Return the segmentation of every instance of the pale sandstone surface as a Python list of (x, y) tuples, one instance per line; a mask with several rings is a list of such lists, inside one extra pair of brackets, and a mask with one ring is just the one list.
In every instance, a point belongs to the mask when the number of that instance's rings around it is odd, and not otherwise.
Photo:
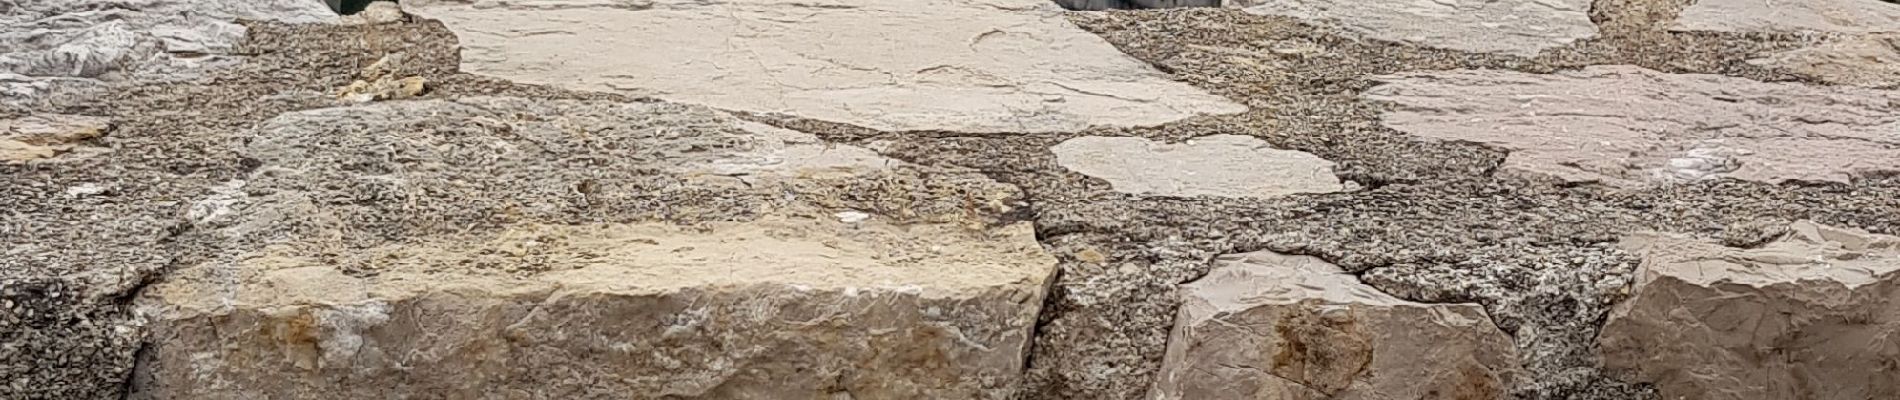
[(1182, 286), (1183, 303), (1151, 398), (1166, 399), (1502, 399), (1520, 374), (1511, 338), (1495, 326), (1479, 304), (1427, 304), (1402, 300), (1374, 289), (1334, 265), (1311, 256), (1292, 256), (1263, 251), (1220, 257), (1208, 275)]
[(1054, 5), (1042, 0), (942, 0), (922, 2), (893, 0), (755, 1), (709, 3), (679, 0), (646, 1), (562, 0), (504, 1), (434, 1), (402, 2), (407, 11), (448, 24), (462, 42), (463, 71), (528, 83), (647, 96), (737, 110), (780, 113), (891, 130), (938, 129), (971, 132), (1042, 132), (1078, 130), (1093, 125), (1155, 125), (1195, 115), (1237, 113), (1245, 107), (1175, 81), (1068, 22)]
[(1686, 7), (1678, 16), (1672, 29), (1687, 31), (1760, 32), (1792, 32), (1799, 31), (1853, 33), (1900, 33), (1900, 6), (1880, 0), (1799, 0), (1777, 1), (1749, 0), (1698, 0)]
[(1900, 169), (1900, 114), (1892, 111), (1900, 101), (1900, 92), (1765, 82), (1714, 75), (1665, 73), (1629, 66), (1598, 66), (1550, 74), (1471, 70), (1402, 73), (1377, 78), (1385, 83), (1366, 92), (1369, 99), (1394, 103), (1382, 118), (1385, 126), (1430, 139), (1472, 141), (1511, 150), (1504, 168), (1556, 176), (1571, 181), (1598, 181), (1623, 187), (1724, 178), (1774, 182), (1793, 180), (1846, 182), (1858, 172)]
[[(558, 398), (631, 395), (637, 398), (1005, 398), (1019, 385), (1028, 343), (1055, 261), (1041, 249), (1029, 224), (993, 220), (1015, 190), (964, 171), (919, 169), (850, 147), (820, 145), (807, 134), (746, 123), (710, 109), (675, 104), (470, 98), (453, 101), (397, 101), (289, 113), (263, 123), (243, 150), (261, 163), (256, 173), (196, 202), (187, 216), (227, 249), (211, 260), (183, 267), (143, 296), (148, 347), (133, 386), (133, 398), (349, 397)], [(622, 203), (677, 191), (709, 191), (705, 200), (669, 202), (664, 215), (614, 217)], [(457, 207), (437, 213), (486, 215), (494, 229), (435, 225), (422, 208)], [(563, 202), (580, 202), (599, 222), (561, 223)], [(368, 184), (373, 195), (339, 202), (337, 187)], [(642, 179), (661, 179), (660, 194), (632, 191)], [(480, 199), (455, 196), (454, 192), (483, 189)], [(617, 155), (613, 163), (596, 163), (600, 150)], [(693, 215), (702, 221), (686, 224), (666, 220)], [(844, 211), (864, 215), (847, 221), (835, 217)]]
[(1900, 397), (1900, 380), (1895, 380), (1900, 343), (1900, 238), (1804, 222), (1792, 223), (1785, 236), (1755, 248), (1726, 247), (1715, 241), (1663, 234), (1639, 234), (1624, 239), (1619, 246), (1643, 256), (1630, 298), (1612, 311), (1599, 339), (1604, 366), (1635, 381), (1654, 383), (1666, 399), (1864, 399)]
[(1429, 1), (1394, 0), (1239, 0), (1228, 4), (1243, 7), (1250, 13), (1287, 16), (1377, 39), (1406, 42), (1426, 46), (1476, 52), (1534, 56), (1546, 49), (1563, 46), (1596, 35), (1598, 30), (1588, 14), (1592, 0), (1522, 0), (1506, 1), (1472, 0)]
[(54, 158), (67, 153), (87, 150), (81, 143), (104, 135), (110, 127), (110, 119), (101, 117), (58, 114), (35, 114), (17, 118), (0, 119), (0, 163), (20, 163)]
[(0, 56), (0, 84), (0, 105), (30, 105), (67, 102), (50, 96), (75, 92), (91, 93), (98, 80), (117, 81), (128, 79), (165, 80), (193, 78), (207, 69), (239, 62), (231, 52), (246, 33), (237, 20), (273, 21), (291, 23), (323, 23), (336, 21), (337, 16), (320, 2), (304, 0), (119, 0), (108, 1), (22, 0), (0, 8)]
[(1260, 139), (1236, 135), (1215, 135), (1190, 139), (1182, 143), (1161, 143), (1142, 138), (1089, 136), (1067, 140), (1051, 148), (1061, 166), (1078, 173), (1108, 181), (1116, 191), (1134, 194), (1166, 196), (1201, 196), (1266, 198), (1302, 193), (1324, 193), (1345, 190), (1340, 180), (1332, 173), (1333, 163), (1308, 153), (1290, 150), (1275, 149)]
[(1799, 74), (1814, 77), (1824, 82), (1835, 84), (1868, 87), (1900, 87), (1900, 34), (1882, 34), (1842, 38), (1811, 46), (1776, 53), (1750, 61), (1750, 63), (1788, 71)]

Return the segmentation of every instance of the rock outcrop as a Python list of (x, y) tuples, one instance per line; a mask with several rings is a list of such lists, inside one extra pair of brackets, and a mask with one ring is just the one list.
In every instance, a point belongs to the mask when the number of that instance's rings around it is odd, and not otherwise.
[(1476, 304), (1424, 304), (1397, 299), (1364, 284), (1336, 266), (1313, 257), (1257, 252), (1221, 257), (1209, 275), (1182, 286), (1183, 303), (1152, 397), (1160, 399), (1503, 399), (1519, 376), (1513, 343)]
[(1716, 75), (1664, 73), (1630, 66), (1601, 66), (1551, 74), (1480, 70), (1405, 73), (1380, 77), (1385, 83), (1366, 92), (1367, 98), (1395, 103), (1382, 119), (1388, 127), (1426, 138), (1471, 141), (1512, 150), (1504, 166), (1512, 170), (1551, 175), (1571, 181), (1596, 181), (1627, 187), (1722, 178), (1775, 182), (1793, 180), (1846, 182), (1858, 172), (1900, 169), (1900, 114), (1891, 111), (1900, 101), (1900, 93), (1880, 90), (1820, 87), (1795, 83), (1771, 83)]
[(1056, 6), (1046, 0), (951, 0), (947, 1), (857, 0), (728, 2), (555, 0), (473, 1), (426, 0), (401, 3), (411, 13), (445, 22), (461, 39), (464, 71), (528, 83), (647, 96), (737, 110), (781, 113), (889, 130), (941, 129), (968, 132), (1042, 132), (1078, 130), (1093, 125), (1155, 125), (1199, 114), (1237, 113), (1245, 107), (1170, 79), (1065, 20)]
[(393, 101), (289, 113), (262, 124), (243, 152), (260, 164), (251, 176), (195, 203), (189, 213), (202, 239), (225, 248), (213, 258), (182, 268), (147, 292), (139, 308), (151, 323), (132, 398), (342, 397), (577, 398), (609, 396), (728, 399), (827, 398), (1005, 398), (1019, 385), (1031, 331), (1056, 262), (1041, 249), (1029, 224), (1002, 220), (1016, 190), (967, 171), (918, 169), (845, 146), (834, 152), (806, 134), (748, 123), (709, 109), (675, 104), (471, 98), (454, 101)]
[(1588, 15), (1592, 0), (1508, 1), (1467, 0), (1440, 1), (1378, 0), (1240, 0), (1228, 4), (1244, 7), (1250, 13), (1286, 16), (1310, 21), (1376, 39), (1405, 42), (1426, 46), (1467, 51), (1528, 56), (1534, 56), (1546, 49), (1561, 46), (1597, 35), (1597, 28)]
[(1784, 237), (1754, 248), (1725, 247), (1718, 242), (1664, 234), (1641, 234), (1624, 239), (1621, 246), (1644, 257), (1628, 300), (1614, 308), (1599, 338), (1604, 366), (1635, 381), (1653, 383), (1667, 399), (1708, 400), (1775, 399), (1867, 399), (1900, 397), (1900, 320), (1900, 238), (1804, 222), (1792, 223)]
[(1216, 135), (1191, 139), (1183, 143), (1157, 143), (1146, 139), (1130, 137), (1083, 137), (1067, 140), (1051, 148), (1062, 166), (1074, 172), (1108, 181), (1116, 191), (1134, 194), (1168, 196), (1202, 196), (1267, 198), (1299, 193), (1324, 193), (1345, 190), (1340, 180), (1332, 173), (1333, 163), (1305, 152), (1275, 149), (1260, 139), (1235, 135)]

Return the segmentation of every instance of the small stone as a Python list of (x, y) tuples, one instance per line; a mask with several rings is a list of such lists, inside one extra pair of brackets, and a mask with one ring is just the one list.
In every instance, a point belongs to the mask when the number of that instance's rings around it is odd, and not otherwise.
[(1302, 193), (1324, 193), (1342, 191), (1344, 187), (1332, 171), (1333, 163), (1306, 152), (1276, 149), (1257, 138), (1235, 135), (1216, 135), (1191, 139), (1180, 144), (1158, 143), (1142, 138), (1089, 136), (1067, 140), (1051, 148), (1062, 166), (1078, 173), (1108, 181), (1117, 192), (1164, 196), (1203, 196), (1267, 198)]
[(855, 211), (845, 211), (834, 214), (841, 222), (848, 223), (858, 223), (869, 219), (871, 216), (866, 213)]
[(377, 1), (369, 4), (361, 11), (355, 14), (342, 17), (340, 23), (349, 25), (399, 23), (406, 20), (406, 16), (396, 2), (388, 1)]

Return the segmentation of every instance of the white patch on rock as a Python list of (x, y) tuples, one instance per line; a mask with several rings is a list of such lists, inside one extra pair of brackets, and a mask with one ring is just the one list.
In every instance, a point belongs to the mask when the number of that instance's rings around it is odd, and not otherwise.
[(681, 0), (639, 1), (562, 0), (470, 1), (403, 1), (408, 12), (445, 22), (463, 42), (463, 70), (528, 83), (651, 96), (736, 110), (785, 113), (888, 130), (941, 129), (974, 132), (1032, 132), (1073, 131), (1093, 125), (1156, 125), (1199, 114), (1237, 113), (1245, 107), (1176, 81), (1069, 23), (1047, 0), (951, 0), (943, 1), (859, 0), (708, 2)]
[(1152, 395), (1156, 399), (1177, 399), (1382, 398), (1458, 398), (1483, 399), (1502, 398), (1520, 375), (1512, 339), (1496, 327), (1478, 303), (1428, 304), (1402, 300), (1376, 290), (1336, 266), (1310, 256), (1291, 256), (1264, 251), (1220, 257), (1208, 275), (1180, 287), (1183, 301)]
[(1129, 137), (1082, 137), (1068, 140), (1051, 148), (1062, 166), (1078, 173), (1108, 181), (1117, 192), (1165, 196), (1201, 196), (1265, 198), (1301, 193), (1323, 193), (1340, 191), (1346, 189), (1332, 172), (1333, 163), (1305, 152), (1276, 149), (1256, 138), (1236, 135), (1215, 135), (1191, 139), (1179, 144), (1157, 143), (1146, 139)]
[(1367, 98), (1396, 103), (1382, 121), (1392, 128), (1425, 138), (1472, 141), (1511, 150), (1504, 166), (1509, 170), (1546, 174), (1572, 181), (1598, 181), (1626, 187), (1727, 177), (1768, 182), (1795, 180), (1846, 182), (1857, 172), (1900, 169), (1900, 113), (1893, 112), (1893, 104), (1900, 104), (1900, 92), (1763, 82), (1715, 75), (1663, 73), (1631, 66), (1599, 66), (1549, 75), (1490, 70), (1416, 72), (1378, 77), (1386, 83), (1367, 91)]
[(1534, 0), (1512, 1), (1477, 0), (1418, 1), (1410, 0), (1242, 0), (1229, 3), (1243, 7), (1250, 13), (1293, 17), (1335, 27), (1376, 39), (1406, 42), (1427, 46), (1466, 51), (1534, 56), (1545, 49), (1567, 45), (1578, 40), (1595, 36), (1598, 28), (1587, 16), (1592, 0)]
[(1642, 257), (1630, 298), (1613, 309), (1598, 339), (1604, 366), (1631, 381), (1655, 384), (1663, 397), (1720, 400), (1775, 399), (1859, 399), (1900, 398), (1900, 381), (1894, 380), (1894, 360), (1900, 360), (1900, 286), (1900, 238), (1803, 222), (1794, 223), (1784, 237), (1750, 250), (1724, 246), (1718, 241), (1655, 233), (1640, 234), (1625, 238), (1619, 246)]
[(1672, 29), (1682, 31), (1756, 32), (1792, 32), (1801, 31), (1847, 33), (1900, 33), (1900, 6), (1880, 0), (1788, 0), (1784, 1), (1744, 0), (1697, 0), (1679, 14)]

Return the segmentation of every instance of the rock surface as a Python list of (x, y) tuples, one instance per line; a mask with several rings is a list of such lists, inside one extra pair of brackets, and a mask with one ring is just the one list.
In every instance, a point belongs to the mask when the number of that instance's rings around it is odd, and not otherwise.
[(1886, 34), (1844, 38), (1813, 46), (1780, 52), (1750, 62), (1755, 64), (1817, 78), (1822, 81), (1835, 84), (1869, 87), (1900, 87), (1900, 34)]
[(1717, 242), (1665, 234), (1641, 234), (1624, 239), (1620, 246), (1644, 256), (1630, 299), (1614, 308), (1600, 337), (1604, 365), (1637, 381), (1655, 383), (1664, 398), (1701, 400), (1782, 399), (1867, 399), (1900, 397), (1900, 380), (1894, 379), (1900, 354), (1900, 238), (1804, 222), (1793, 223), (1781, 239), (1752, 249), (1725, 247)]
[[(1019, 383), (1032, 326), (1055, 267), (1025, 223), (998, 222), (988, 217), (1014, 190), (966, 173), (927, 174), (899, 165), (812, 156), (796, 135), (761, 127), (704, 108), (657, 104), (470, 98), (455, 101), (401, 101), (289, 113), (264, 123), (243, 151), (261, 162), (255, 174), (194, 205), (188, 216), (228, 249), (212, 260), (183, 268), (145, 296), (149, 349), (133, 388), (133, 398), (346, 397), (587, 397), (633, 393), (659, 397), (736, 399), (803, 398), (1005, 398)], [(683, 224), (614, 213), (648, 193), (631, 191), (629, 180), (673, 180), (663, 191), (706, 191), (710, 208), (741, 218)], [(363, 210), (360, 202), (399, 207), (429, 207), (441, 193), (480, 189), (519, 195), (488, 197), (454, 212), (494, 222), (493, 229), (433, 225), (431, 215), (400, 216)], [(592, 223), (561, 224), (546, 215), (575, 200), (609, 218)], [(370, 192), (346, 201), (329, 187), (368, 183)], [(571, 176), (547, 168), (575, 168), (591, 164), (586, 178), (560, 184)], [(959, 208), (935, 208), (907, 196), (939, 196)], [(847, 222), (832, 217), (840, 210), (861, 210), (865, 217)], [(633, 151), (605, 164), (594, 160), (612, 151)], [(902, 184), (917, 181), (943, 183), (936, 191)], [(514, 192), (514, 186), (567, 192)], [(396, 238), (371, 233), (395, 228)]]
[(1534, 56), (1545, 49), (1562, 46), (1597, 34), (1597, 28), (1588, 15), (1592, 0), (1497, 1), (1483, 0), (1421, 1), (1397, 0), (1241, 0), (1228, 3), (1243, 7), (1250, 13), (1287, 16), (1337, 28), (1375, 39), (1407, 42), (1427, 46), (1469, 51), (1527, 56)]
[(41, 114), (17, 118), (0, 120), (0, 162), (19, 163), (52, 158), (79, 149), (82, 142), (104, 136), (110, 128), (109, 118), (56, 114)]
[(1551, 74), (1475, 70), (1405, 73), (1378, 78), (1386, 83), (1366, 92), (1367, 98), (1397, 103), (1382, 119), (1388, 127), (1427, 138), (1471, 141), (1511, 149), (1505, 168), (1551, 175), (1571, 181), (1598, 181), (1625, 187), (1726, 177), (1769, 182), (1796, 180), (1845, 182), (1858, 172), (1900, 169), (1900, 113), (1891, 112), (1900, 92), (1822, 87), (1790, 83), (1770, 83), (1713, 75), (1663, 73), (1629, 66), (1601, 66)]
[(463, 70), (529, 83), (648, 96), (744, 111), (775, 112), (891, 130), (940, 129), (970, 132), (1042, 132), (1077, 130), (1093, 125), (1155, 125), (1195, 115), (1241, 112), (1245, 107), (1174, 81), (1072, 25), (1045, 0), (959, 0), (920, 2), (896, 0), (773, 1), (718, 3), (671, 0), (648, 2), (556, 0), (466, 2), (434, 0), (401, 3), (406, 9), (425, 18), (440, 19), (457, 32), (463, 44)]
[(312, 23), (333, 22), (337, 17), (320, 2), (306, 0), (130, 0), (103, 2), (60, 0), (20, 0), (0, 10), (0, 46), (0, 72), (17, 76), (0, 79), (0, 105), (30, 105), (61, 101), (44, 95), (81, 89), (53, 87), (86, 86), (93, 80), (147, 79), (158, 80), (191, 78), (207, 69), (237, 62), (230, 53), (246, 31), (236, 20), (276, 21), (290, 23)]
[(1299, 193), (1325, 193), (1345, 190), (1340, 181), (1332, 172), (1333, 163), (1304, 152), (1275, 149), (1261, 139), (1235, 135), (1216, 135), (1191, 139), (1184, 143), (1157, 143), (1147, 139), (1128, 137), (1082, 137), (1068, 140), (1051, 148), (1062, 166), (1072, 171), (1108, 181), (1116, 191), (1134, 194), (1166, 196), (1203, 196), (1267, 198)]
[(1698, 0), (1689, 5), (1679, 14), (1672, 29), (1686, 31), (1759, 32), (1793, 32), (1797, 31), (1855, 33), (1900, 33), (1900, 6), (1879, 0), (1810, 0), (1788, 1), (1732, 0)]
[(1159, 399), (1502, 399), (1518, 376), (1514, 345), (1477, 304), (1426, 304), (1401, 300), (1372, 288), (1336, 266), (1313, 257), (1259, 252), (1220, 257), (1207, 276), (1182, 286), (1183, 303), (1152, 397)]

